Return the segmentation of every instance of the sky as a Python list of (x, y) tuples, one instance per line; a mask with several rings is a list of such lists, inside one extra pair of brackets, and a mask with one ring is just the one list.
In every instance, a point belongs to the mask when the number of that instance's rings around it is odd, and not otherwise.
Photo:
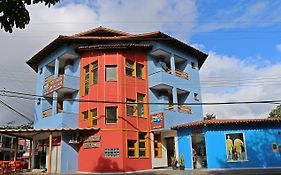
[[(40, 5), (34, 5), (28, 6), (31, 18), (30, 24), (23, 30), (15, 29), (12, 34), (0, 30), (0, 57), (2, 61), (0, 65), (0, 89), (4, 89), (30, 93), (34, 94), (36, 78), (35, 73), (25, 62), (46, 45), (60, 35), (69, 35), (100, 26), (108, 27), (132, 33), (138, 33), (154, 31), (161, 31), (205, 52), (209, 55), (200, 71), (201, 89), (202, 102), (256, 101), (263, 100), (281, 100), (280, 80), (281, 76), (281, 1), (275, 0), (230, 0), (226, 1), (216, 0), (97, 0), (63, 0), (58, 4), (50, 8)], [(229, 105), (203, 106), (204, 115), (208, 113), (214, 114), (220, 119), (235, 118), (266, 118), (271, 110), (276, 107), (276, 104), (244, 104), (240, 105)], [(2, 100), (30, 118), (33, 118), (33, 110), (34, 102), (30, 100), (17, 99), (0, 96)], [(0, 125), (12, 120), (18, 123), (26, 123), (27, 121), (6, 107), (0, 106)]]

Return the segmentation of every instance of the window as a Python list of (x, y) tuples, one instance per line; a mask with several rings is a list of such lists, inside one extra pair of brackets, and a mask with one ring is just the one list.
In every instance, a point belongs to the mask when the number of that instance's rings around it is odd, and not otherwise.
[(126, 75), (130, 76), (134, 76), (135, 69), (134, 68), (134, 62), (129, 60), (126, 60)]
[(135, 103), (135, 100), (127, 99), (126, 102), (127, 103), (126, 106), (127, 116), (135, 116), (136, 109), (136, 105), (134, 104), (129, 104), (131, 103)]
[(144, 117), (145, 113), (144, 108), (144, 104), (141, 103), (144, 103), (144, 99), (145, 95), (141, 94), (138, 93), (137, 96), (137, 104), (138, 102), (137, 107), (138, 116), (140, 117)]
[(154, 157), (157, 158), (162, 158), (162, 145), (161, 138), (161, 134), (154, 134)]
[(247, 160), (246, 152), (246, 148), (245, 144), (244, 135), (243, 133), (228, 133), (230, 134), (226, 134), (226, 143), (225, 141), (226, 147), (226, 155), (227, 161), (243, 161)]
[(84, 70), (84, 95), (87, 95), (89, 92), (89, 65), (87, 66), (85, 66), (83, 72)]
[(140, 64), (136, 64), (136, 76), (137, 78), (141, 78), (144, 79), (143, 72), (143, 70), (144, 66)]
[(97, 84), (98, 82), (98, 61), (97, 61), (93, 63), (92, 64), (92, 71), (91, 69), (92, 73), (93, 81), (92, 82), (93, 84)]
[(105, 148), (104, 151), (104, 157), (119, 157), (120, 153), (120, 152), (119, 148)]
[(128, 153), (128, 157), (131, 158), (137, 157), (137, 150), (136, 152), (137, 148), (137, 141), (135, 140), (128, 140), (127, 142), (127, 146), (128, 150), (127, 148)]
[(148, 157), (148, 133), (144, 132), (139, 132), (139, 157)]
[(117, 66), (106, 66), (106, 81), (117, 81)]
[(98, 118), (97, 113), (97, 109), (95, 109), (91, 110), (92, 123), (91, 121), (92, 126), (93, 126), (97, 125)]
[(276, 143), (272, 143), (272, 151), (275, 153), (279, 152), (278, 151), (278, 145)]
[(106, 123), (117, 123), (117, 107), (106, 107), (106, 112), (105, 110), (106, 116)]
[(84, 111), (86, 112), (82, 112), (82, 120), (88, 120), (88, 111)]
[(198, 93), (194, 93), (194, 99), (195, 101), (199, 101), (199, 97)]
[(191, 62), (191, 65), (192, 69), (196, 69), (196, 64), (193, 62)]

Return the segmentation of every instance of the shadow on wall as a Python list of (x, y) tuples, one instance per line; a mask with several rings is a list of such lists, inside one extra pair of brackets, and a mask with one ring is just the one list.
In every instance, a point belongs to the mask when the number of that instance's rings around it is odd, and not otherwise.
[(94, 167), (92, 171), (95, 172), (124, 172), (124, 170), (118, 166), (117, 162), (113, 161), (110, 159), (105, 158), (101, 156), (100, 156), (98, 160), (98, 164), (95, 168)]
[(227, 159), (225, 154), (225, 159), (217, 159), (218, 165), (219, 163), (220, 168), (256, 168), (254, 167), (260, 168), (281, 167), (281, 153), (273, 152), (272, 147), (272, 143), (276, 143), (281, 146), (281, 136), (277, 129), (273, 130), (268, 129), (260, 130), (253, 130), (252, 128), (251, 132), (245, 132), (245, 136), (244, 136), (246, 140), (245, 142), (246, 148), (245, 146), (246, 154), (247, 156), (246, 161), (236, 162), (228, 162), (226, 161)]

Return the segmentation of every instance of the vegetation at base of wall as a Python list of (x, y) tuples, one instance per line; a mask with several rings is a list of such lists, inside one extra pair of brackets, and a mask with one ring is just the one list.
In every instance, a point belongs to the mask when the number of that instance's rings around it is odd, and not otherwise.
[(215, 114), (211, 114), (207, 113), (206, 116), (205, 115), (203, 119), (205, 120), (209, 120), (216, 119), (216, 115)]
[(270, 112), (268, 118), (281, 118), (281, 104), (279, 105), (274, 109)]
[(9, 121), (11, 122), (7, 122), (3, 127), (0, 127), (0, 129), (33, 129), (33, 122), (25, 124), (17, 125), (15, 125), (15, 121)]
[(44, 3), (44, 5), (49, 7), (59, 2), (61, 0), (1, 0), (0, 3), (0, 19), (1, 29), (3, 29), (7, 32), (12, 33), (13, 29), (14, 25), (15, 27), (23, 30), (30, 21), (30, 18), (28, 10), (26, 9), (26, 5), (36, 4), (40, 3)]

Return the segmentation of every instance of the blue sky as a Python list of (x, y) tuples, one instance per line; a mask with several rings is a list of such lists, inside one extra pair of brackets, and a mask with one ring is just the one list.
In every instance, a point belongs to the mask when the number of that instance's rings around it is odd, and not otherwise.
[[(100, 26), (109, 27), (127, 32), (138, 33), (156, 31), (160, 30), (206, 52), (209, 56), (200, 71), (201, 85), (203, 102), (251, 101), (264, 100), (275, 100), (281, 98), (280, 80), (281, 76), (281, 0), (230, 0), (224, 1), (218, 0), (89, 0), (63, 0), (58, 4), (50, 9), (42, 5), (33, 5), (28, 7), (31, 18), (30, 24), (23, 30), (16, 30), (11, 34), (0, 31), (0, 48), (1, 58), (4, 63), (0, 65), (0, 89), (5, 89), (30, 93), (34, 93), (36, 79), (35, 72), (24, 63), (50, 42), (60, 35), (69, 35)], [(214, 113), (219, 118), (265, 118), (276, 105), (272, 104), (265, 105), (242, 105), (218, 106), (203, 106), (204, 113)], [(11, 105), (19, 111), (32, 118), (34, 102), (30, 101), (0, 97), (4, 101)], [(0, 123), (11, 121), (26, 122), (14, 113), (0, 105)]]

